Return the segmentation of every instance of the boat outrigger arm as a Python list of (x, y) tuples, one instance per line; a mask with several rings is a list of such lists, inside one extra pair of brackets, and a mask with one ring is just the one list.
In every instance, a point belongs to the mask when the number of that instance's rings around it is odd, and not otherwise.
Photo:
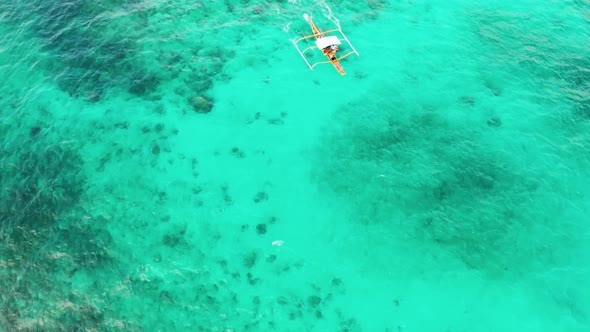
[[(359, 55), (359, 54), (338, 25), (336, 29), (321, 32), (315, 25), (311, 18), (305, 13), (304, 18), (310, 23), (313, 33), (312, 35), (305, 36), (292, 41), (296, 49), (311, 70), (313, 70), (316, 65), (325, 64), (332, 64), (341, 75), (346, 75), (340, 64), (339, 61), (353, 54)], [(305, 53), (310, 50), (316, 48), (322, 50), (323, 54), (328, 58), (328, 61), (319, 61), (314, 63), (310, 63), (305, 56)], [(336, 52), (341, 42), (337, 35), (326, 35), (331, 33), (339, 33), (344, 41), (349, 45), (352, 51), (349, 52), (339, 57), (336, 56)], [(298, 43), (304, 40), (310, 39), (311, 38), (315, 38), (315, 45), (310, 46), (302, 50), (299, 47)]]

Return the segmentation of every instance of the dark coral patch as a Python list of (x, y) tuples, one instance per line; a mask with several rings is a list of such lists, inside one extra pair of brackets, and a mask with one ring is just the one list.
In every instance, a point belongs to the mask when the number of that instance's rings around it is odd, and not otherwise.
[(320, 297), (315, 295), (313, 295), (308, 297), (308, 304), (313, 307), (317, 307), (322, 301)]
[(35, 137), (41, 132), (41, 128), (36, 126), (30, 129), (30, 133), (29, 131), (31, 137)]
[(252, 251), (244, 256), (243, 259), (243, 265), (247, 268), (249, 269), (253, 267), (256, 263), (258, 258), (258, 254), (256, 252)]
[(267, 193), (261, 191), (257, 193), (253, 199), (253, 200), (255, 203), (259, 203), (263, 201), (267, 201), (269, 197)]
[(266, 224), (258, 224), (256, 227), (257, 234), (261, 235), (266, 234), (267, 230), (267, 228)]
[(231, 154), (235, 157), (241, 159), (245, 158), (245, 153), (243, 151), (236, 147), (233, 147), (231, 150)]

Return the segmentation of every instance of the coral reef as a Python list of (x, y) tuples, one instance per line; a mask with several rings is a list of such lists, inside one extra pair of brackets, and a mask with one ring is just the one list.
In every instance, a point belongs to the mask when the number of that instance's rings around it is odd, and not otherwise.
[[(4, 327), (12, 327), (19, 330), (58, 329), (72, 330), (93, 328), (104, 323), (103, 318), (104, 309), (97, 306), (71, 289), (69, 279), (82, 269), (92, 269), (110, 260), (108, 249), (112, 242), (112, 238), (99, 222), (88, 224), (80, 223), (77, 208), (83, 194), (86, 178), (81, 171), (82, 159), (74, 146), (50, 140), (39, 131), (35, 130), (34, 137), (4, 143), (5, 148), (0, 152), (0, 211), (1, 222), (0, 237), (2, 245), (0, 251), (0, 264), (8, 268), (0, 275), (2, 299), (1, 304), (1, 314)], [(59, 304), (47, 299), (63, 299)]]
[[(397, 105), (386, 103), (349, 105), (339, 112), (336, 122), (342, 123), (344, 129), (326, 138), (326, 148), (320, 150), (322, 171), (319, 175), (324, 185), (357, 209), (357, 218), (364, 223), (391, 225), (395, 233), (407, 239), (418, 239), (450, 251), (470, 267), (492, 274), (518, 273), (536, 268), (536, 264), (524, 253), (537, 250), (540, 243), (518, 241), (513, 238), (526, 234), (523, 229), (534, 231), (542, 219), (547, 227), (557, 227), (553, 220), (546, 220), (540, 212), (536, 214), (535, 207), (527, 206), (533, 198), (539, 196), (540, 179), (549, 177), (517, 168), (510, 154), (505, 153), (502, 147), (479, 143), (476, 131), (449, 123), (445, 118), (430, 110), (419, 109), (401, 110)], [(411, 217), (402, 224), (394, 223), (392, 218), (400, 212)], [(536, 260), (551, 260), (551, 253), (536, 255)], [(356, 121), (359, 109), (363, 109), (364, 122)], [(491, 120), (490, 126), (500, 126), (500, 121)]]

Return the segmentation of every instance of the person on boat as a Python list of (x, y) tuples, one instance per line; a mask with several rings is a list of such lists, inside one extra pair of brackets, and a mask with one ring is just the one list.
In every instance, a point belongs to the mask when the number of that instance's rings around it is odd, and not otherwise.
[(329, 58), (331, 61), (335, 61), (336, 59), (335, 53), (338, 49), (338, 46), (336, 45), (331, 45), (323, 49), (324, 54), (327, 56), (329, 56)]
[(338, 50), (338, 46), (336, 45), (332, 45), (325, 47), (323, 50), (325, 54), (327, 54), (331, 52), (336, 52)]

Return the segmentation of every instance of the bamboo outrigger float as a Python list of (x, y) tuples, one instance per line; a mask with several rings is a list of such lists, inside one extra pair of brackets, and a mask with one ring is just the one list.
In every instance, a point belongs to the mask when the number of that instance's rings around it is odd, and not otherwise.
[[(292, 41), (299, 54), (300, 54), (310, 69), (313, 70), (316, 65), (323, 64), (332, 64), (338, 72), (342, 75), (346, 74), (339, 61), (353, 54), (359, 55), (359, 54), (342, 31), (340, 26), (337, 23), (337, 29), (327, 30), (329, 31), (320, 31), (314, 23), (310, 15), (304, 14), (304, 19), (309, 22), (313, 33), (312, 35), (305, 36), (293, 41)], [(310, 64), (305, 55), (306, 52), (315, 48), (319, 48), (328, 59), (328, 61), (321, 61)], [(339, 33), (352, 50), (340, 57), (335, 56), (338, 50), (341, 43), (340, 39), (335, 35), (326, 35), (330, 33)], [(298, 43), (304, 40), (310, 39), (311, 38), (315, 38), (315, 45), (310, 46), (302, 50), (299, 49)]]

